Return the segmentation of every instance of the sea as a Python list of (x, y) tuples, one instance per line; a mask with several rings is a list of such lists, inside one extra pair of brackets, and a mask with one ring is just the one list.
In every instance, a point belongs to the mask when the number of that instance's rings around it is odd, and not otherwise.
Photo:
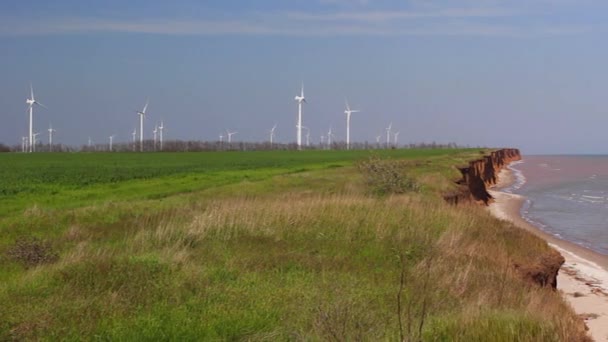
[(527, 198), (521, 210), (522, 217), (529, 222), (547, 233), (587, 248), (604, 255), (608, 255), (608, 156), (555, 156), (524, 156), (523, 160), (509, 165), (515, 176), (515, 182), (503, 191), (521, 195)]

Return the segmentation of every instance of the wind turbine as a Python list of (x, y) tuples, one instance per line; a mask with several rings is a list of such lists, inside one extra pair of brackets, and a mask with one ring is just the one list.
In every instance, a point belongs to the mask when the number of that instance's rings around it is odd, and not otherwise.
[(307, 131), (306, 136), (306, 146), (309, 147), (310, 145), (310, 129), (308, 127), (304, 126), (301, 127)]
[(24, 154), (27, 150), (28, 138), (24, 136), (22, 138), (22, 152), (24, 152)]
[(52, 144), (53, 132), (56, 132), (56, 130), (52, 128), (52, 123), (51, 125), (50, 123), (49, 128), (47, 131), (49, 132), (49, 151), (52, 151)]
[(387, 133), (386, 138), (386, 145), (388, 149), (390, 145), (390, 134), (392, 126), (392, 121), (386, 129)]
[(274, 136), (275, 134), (275, 130), (277, 126), (277, 125), (276, 123), (270, 131), (269, 130), (270, 136), (270, 147), (272, 148)]
[(88, 137), (88, 146), (90, 149), (92, 145), (92, 141), (91, 137)]
[(112, 136), (109, 136), (109, 151), (112, 152), (113, 150), (113, 143), (114, 135), (110, 135)]
[(162, 120), (160, 126), (158, 126), (160, 137), (159, 135), (160, 141), (160, 149), (162, 152), (163, 148), (163, 135), (164, 123)]
[(301, 150), (302, 140), (302, 136), (301, 132), (302, 128), (302, 111), (303, 103), (307, 103), (304, 95), (303, 82), (302, 84), (301, 91), (300, 95), (296, 95), (294, 99), (298, 104), (298, 110), (297, 131), (297, 142), (298, 150)]
[(149, 103), (149, 99), (147, 99), (146, 102), (145, 106), (144, 106), (142, 111), (137, 111), (137, 113), (140, 117), (140, 152), (143, 152), (143, 144), (144, 134), (143, 130), (144, 118)]
[(33, 109), (34, 105), (37, 105), (46, 109), (48, 109), (48, 108), (39, 102), (35, 100), (33, 89), (33, 87), (30, 83), (31, 97), (31, 98), (26, 99), (26, 103), (28, 104), (29, 108), (29, 152), (33, 152), (34, 149), (33, 144), (34, 139), (33, 138)]
[(136, 147), (136, 139), (137, 131), (135, 127), (132, 133), (131, 132), (132, 137), (133, 147), (133, 151), (135, 151)]
[(34, 133), (32, 134), (32, 138), (33, 144), (32, 142), (33, 147), (32, 152), (35, 152), (36, 141), (36, 137), (41, 133)]
[(400, 133), (398, 130), (395, 134), (394, 132), (394, 145), (397, 146), (398, 141), (398, 137)]
[(156, 124), (153, 131), (153, 147), (154, 151), (156, 151), (157, 139), (158, 126)]
[(346, 110), (343, 112), (346, 114), (347, 118), (347, 131), (346, 140), (347, 150), (351, 149), (350, 148), (350, 124), (351, 114), (356, 112), (360, 112), (360, 110), (351, 110), (347, 100), (345, 100), (346, 106)]
[(331, 140), (333, 135), (332, 132), (332, 128), (331, 125), (327, 134), (327, 143), (328, 149), (331, 149)]
[(228, 136), (228, 144), (231, 144), (232, 136), (238, 133), (237, 131), (233, 132), (231, 132), (227, 130), (226, 131), (226, 132)]

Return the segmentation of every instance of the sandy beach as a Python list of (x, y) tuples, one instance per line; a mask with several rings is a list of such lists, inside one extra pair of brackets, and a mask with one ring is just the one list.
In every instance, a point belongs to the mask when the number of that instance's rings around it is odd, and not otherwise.
[(566, 261), (562, 267), (558, 276), (558, 288), (577, 313), (585, 320), (592, 338), (597, 341), (608, 341), (608, 257), (548, 234), (524, 220), (520, 214), (520, 210), (525, 200), (522, 196), (499, 191), (514, 182), (513, 172), (506, 167), (499, 175), (500, 182), (490, 192), (496, 201), (488, 207), (492, 214), (500, 219), (510, 221), (520, 227), (529, 231), (546, 240), (549, 244), (563, 255)]

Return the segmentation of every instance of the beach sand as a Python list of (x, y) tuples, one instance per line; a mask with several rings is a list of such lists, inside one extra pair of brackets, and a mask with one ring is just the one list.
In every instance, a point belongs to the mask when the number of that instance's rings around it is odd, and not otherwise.
[(577, 314), (584, 318), (589, 330), (590, 336), (596, 341), (608, 341), (608, 257), (548, 234), (524, 220), (519, 212), (525, 200), (522, 196), (498, 191), (514, 182), (513, 172), (506, 167), (499, 175), (499, 184), (489, 191), (496, 201), (489, 206), (490, 212), (497, 218), (512, 222), (521, 228), (529, 231), (546, 240), (549, 244), (563, 255), (566, 261), (559, 273), (557, 281), (558, 289), (573, 308)]

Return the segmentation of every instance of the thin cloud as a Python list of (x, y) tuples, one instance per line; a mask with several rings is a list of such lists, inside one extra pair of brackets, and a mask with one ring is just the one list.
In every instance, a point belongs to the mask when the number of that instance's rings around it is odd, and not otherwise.
[[(269, 36), (399, 36), (417, 35), (450, 36), (489, 36), (522, 37), (548, 35), (564, 35), (579, 34), (592, 31), (594, 27), (558, 24), (535, 25), (531, 23), (515, 25), (501, 18), (517, 15), (513, 11), (496, 9), (441, 9), (441, 10), (421, 12), (403, 11), (383, 11), (320, 13), (296, 12), (250, 13), (244, 16), (218, 20), (207, 19), (197, 20), (165, 19), (160, 18), (139, 20), (92, 18), (60, 18), (34, 21), (26, 23), (20, 21), (0, 20), (0, 35), (8, 36), (25, 35), (47, 35), (99, 33), (103, 32), (178, 35), (246, 35)], [(497, 18), (501, 19), (489, 23), (487, 19)]]

